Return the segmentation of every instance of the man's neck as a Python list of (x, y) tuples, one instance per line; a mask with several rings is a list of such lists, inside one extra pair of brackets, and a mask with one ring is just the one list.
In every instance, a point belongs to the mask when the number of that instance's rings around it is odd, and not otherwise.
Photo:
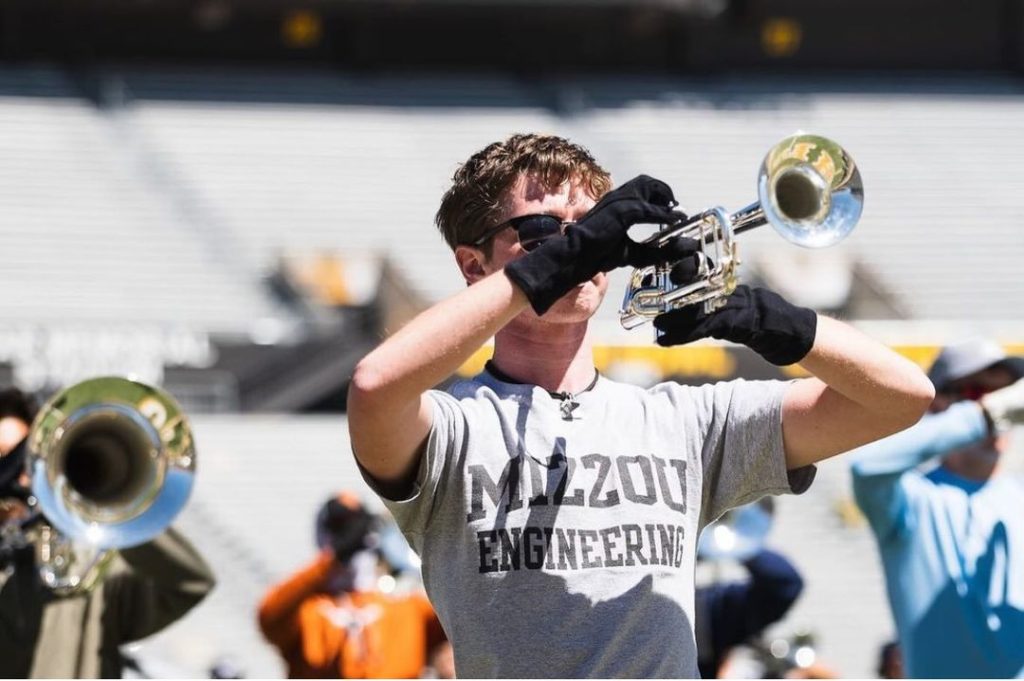
[(577, 393), (583, 391), (593, 382), (596, 371), (586, 322), (575, 324), (547, 324), (542, 327), (511, 324), (502, 329), (495, 337), (494, 365), (504, 374), (522, 383), (536, 385), (549, 391)]

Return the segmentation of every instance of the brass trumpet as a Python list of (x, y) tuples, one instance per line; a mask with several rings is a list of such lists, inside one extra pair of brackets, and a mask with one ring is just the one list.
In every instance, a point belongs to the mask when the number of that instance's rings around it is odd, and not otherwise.
[(738, 249), (734, 236), (768, 223), (790, 242), (810, 249), (835, 245), (851, 232), (861, 215), (863, 204), (863, 186), (857, 166), (847, 152), (837, 143), (818, 135), (798, 134), (784, 139), (772, 147), (765, 156), (758, 175), (758, 201), (732, 214), (720, 207), (711, 208), (687, 220), (667, 226), (643, 243), (661, 246), (680, 236), (696, 239), (701, 245), (697, 279), (678, 287), (670, 279), (671, 263), (635, 269), (630, 278), (620, 311), (620, 321), (625, 328), (632, 329), (665, 312), (703, 302), (706, 313), (721, 308), (737, 285)]

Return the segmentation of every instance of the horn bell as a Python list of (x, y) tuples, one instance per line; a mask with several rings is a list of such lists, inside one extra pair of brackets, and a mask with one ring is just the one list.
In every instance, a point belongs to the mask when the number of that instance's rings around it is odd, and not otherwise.
[(821, 248), (831, 246), (844, 239), (855, 227), (863, 210), (864, 193), (862, 180), (855, 162), (842, 146), (820, 135), (798, 134), (783, 139), (771, 148), (764, 159), (758, 175), (758, 193), (759, 203), (766, 219), (781, 236), (792, 243), (809, 248)]
[(40, 411), (30, 433), (29, 468), (33, 493), (45, 518), (64, 535), (106, 550), (142, 544), (163, 532), (186, 504), (194, 484), (195, 458), (192, 434), (183, 410), (169, 394), (151, 385), (119, 377), (100, 377), (80, 382), (55, 395)]

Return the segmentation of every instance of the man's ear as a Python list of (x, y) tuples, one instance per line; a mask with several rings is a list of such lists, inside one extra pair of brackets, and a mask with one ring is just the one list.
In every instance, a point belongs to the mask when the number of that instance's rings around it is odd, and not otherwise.
[(481, 250), (472, 246), (458, 245), (455, 250), (455, 256), (461, 273), (468, 286), (490, 274), (485, 266), (486, 258)]

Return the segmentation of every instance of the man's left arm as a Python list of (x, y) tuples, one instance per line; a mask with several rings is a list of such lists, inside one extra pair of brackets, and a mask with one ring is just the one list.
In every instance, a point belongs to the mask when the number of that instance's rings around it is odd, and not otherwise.
[(663, 333), (658, 339), (660, 345), (676, 345), (711, 337), (744, 344), (778, 367), (798, 363), (815, 377), (794, 381), (787, 390), (782, 404), (782, 431), (787, 469), (800, 468), (900, 431), (918, 422), (934, 398), (934, 387), (918, 366), (844, 323), (818, 315), (812, 310), (792, 305), (772, 291), (740, 285), (720, 309), (706, 314), (701, 306), (691, 306), (660, 315), (653, 324)]
[(784, 398), (782, 422), (787, 468), (795, 469), (856, 448), (906, 429), (918, 421), (928, 408), (934, 396), (934, 387), (917, 365), (844, 323), (825, 317), (818, 317), (814, 343), (808, 354), (798, 363), (814, 377), (793, 381)]
[(195, 548), (177, 531), (171, 528), (153, 540), (138, 546), (119, 550), (121, 556), (130, 569), (110, 577), (104, 584), (109, 605), (117, 612), (122, 642), (134, 641), (156, 633), (178, 619), (204, 599), (214, 587), (215, 579), (212, 571)]

